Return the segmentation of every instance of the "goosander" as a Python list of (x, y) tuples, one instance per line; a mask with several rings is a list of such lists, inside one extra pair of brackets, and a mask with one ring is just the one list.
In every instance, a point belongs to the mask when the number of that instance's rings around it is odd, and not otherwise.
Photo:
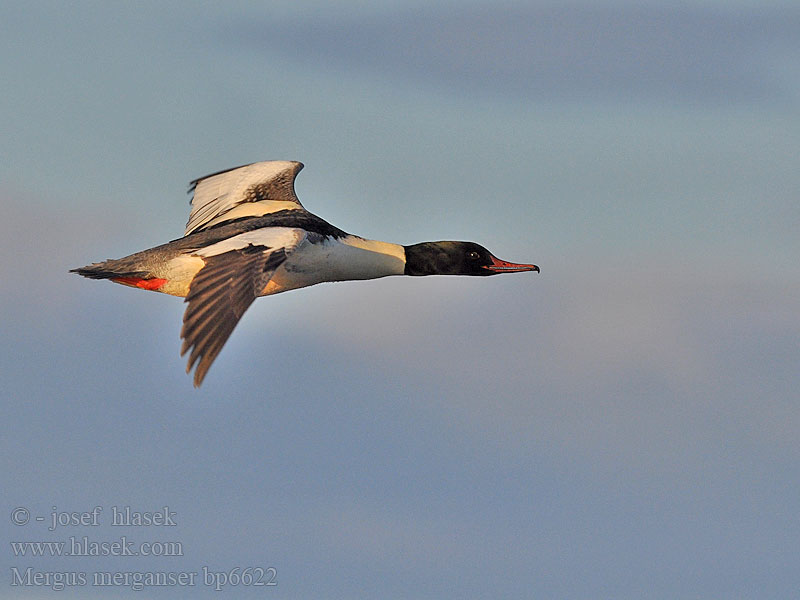
[(183, 319), (181, 356), (190, 351), (186, 370), (188, 374), (195, 365), (194, 386), (198, 388), (244, 312), (256, 298), (326, 282), (371, 279), (392, 275), (462, 275), (485, 276), (511, 272), (540, 271), (537, 265), (512, 263), (498, 259), (485, 248), (473, 242), (451, 241), (425, 242), (406, 246), (368, 239), (347, 233), (306, 210), (295, 195), (294, 180), (304, 164), (293, 161), (265, 161), (233, 168), (199, 178), (190, 183), (191, 210), (183, 237), (120, 259), (113, 259), (70, 270), (87, 278), (106, 279), (129, 286), (184, 297), (187, 304)]

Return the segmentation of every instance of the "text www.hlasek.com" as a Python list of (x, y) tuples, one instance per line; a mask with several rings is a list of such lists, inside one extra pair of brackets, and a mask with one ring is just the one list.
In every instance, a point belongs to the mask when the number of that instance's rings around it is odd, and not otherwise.
[(178, 541), (164, 541), (142, 542), (138, 544), (124, 536), (113, 542), (105, 541), (92, 541), (86, 536), (79, 537), (71, 536), (65, 541), (14, 541), (10, 542), (14, 557), (63, 557), (136, 556), (183, 556), (183, 550), (182, 543)]

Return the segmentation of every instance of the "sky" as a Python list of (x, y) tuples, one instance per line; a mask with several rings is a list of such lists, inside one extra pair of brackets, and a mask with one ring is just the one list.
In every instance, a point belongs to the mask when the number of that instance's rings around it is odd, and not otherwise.
[[(790, 598), (800, 589), (800, 405), (800, 203), (800, 11), (793, 2), (415, 2), (4, 3), (0, 11), (0, 144), (2, 357), (2, 598), (169, 598), (190, 595), (241, 598)], [(476, 240), (505, 260), (537, 263), (542, 272), (487, 278), (428, 277), (327, 284), (259, 300), (248, 310), (199, 390), (193, 388), (180, 355), (181, 300), (76, 277), (68, 269), (144, 249), (181, 236), (188, 214), (187, 183), (196, 176), (269, 158), (303, 161), (296, 190), (305, 207), (349, 233), (404, 244), (443, 239)], [(180, 556), (24, 556), (20, 543), (82, 539), (92, 542), (181, 543)], [(170, 526), (111, 526), (113, 508), (173, 514)], [(195, 585), (133, 586), (133, 573), (196, 573)], [(259, 586), (220, 577), (245, 570), (277, 585)], [(56, 579), (82, 573), (88, 580), (57, 591)], [(99, 506), (97, 525), (69, 521)], [(113, 586), (93, 585), (97, 573), (120, 574)], [(13, 578), (31, 568), (29, 586)], [(49, 529), (54, 511), (66, 524)]]

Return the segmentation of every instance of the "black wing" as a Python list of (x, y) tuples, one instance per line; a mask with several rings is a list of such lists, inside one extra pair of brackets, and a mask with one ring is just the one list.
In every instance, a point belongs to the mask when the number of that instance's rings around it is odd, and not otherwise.
[(191, 349), (186, 369), (187, 374), (197, 362), (194, 377), (194, 387), (200, 386), (209, 368), (219, 353), (241, 317), (267, 283), (275, 271), (286, 259), (285, 248), (271, 249), (265, 246), (249, 246), (205, 258), (205, 264), (192, 281), (185, 300), (188, 304), (184, 315), (181, 336), (184, 340), (181, 351), (181, 356)]

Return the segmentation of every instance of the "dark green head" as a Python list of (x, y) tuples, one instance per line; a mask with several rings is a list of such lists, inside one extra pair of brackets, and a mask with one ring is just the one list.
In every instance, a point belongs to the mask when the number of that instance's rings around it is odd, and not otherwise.
[(530, 264), (518, 264), (506, 262), (496, 258), (485, 248), (473, 242), (451, 241), (440, 241), (438, 242), (425, 242), (404, 247), (406, 256), (405, 274), (415, 276), (434, 275), (438, 274), (447, 275), (462, 275), (485, 276), (508, 272), (539, 271), (538, 266)]

